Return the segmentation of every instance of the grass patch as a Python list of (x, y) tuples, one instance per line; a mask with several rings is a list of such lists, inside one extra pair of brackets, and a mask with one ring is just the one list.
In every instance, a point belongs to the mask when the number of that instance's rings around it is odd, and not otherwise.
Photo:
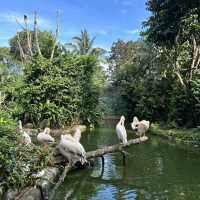
[(162, 126), (158, 124), (152, 124), (149, 133), (155, 135), (162, 136), (169, 139), (174, 141), (178, 141), (190, 143), (200, 143), (200, 129), (196, 128), (188, 129), (182, 129), (172, 128), (170, 129), (167, 127)]

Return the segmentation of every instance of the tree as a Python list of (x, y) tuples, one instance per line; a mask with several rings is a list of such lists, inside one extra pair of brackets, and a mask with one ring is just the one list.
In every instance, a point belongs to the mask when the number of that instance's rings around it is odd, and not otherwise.
[(33, 57), (30, 62), (26, 64), (26, 68), (24, 68), (24, 75), (22, 84), (18, 84), (11, 90), (8, 89), (12, 86), (7, 87), (7, 98), (12, 97), (17, 105), (19, 111), (17, 116), (17, 112), (13, 112), (17, 118), (21, 118), (25, 124), (29, 122), (36, 126), (40, 125), (44, 120), (48, 122), (51, 127), (61, 127), (65, 125), (70, 125), (74, 123), (84, 122), (85, 123), (92, 124), (96, 123), (99, 116), (99, 113), (97, 109), (99, 99), (100, 89), (103, 83), (96, 79), (96, 77), (99, 73), (99, 66), (98, 68), (96, 57), (92, 56), (66, 55), (61, 55), (52, 61), (38, 55)]
[(89, 34), (87, 30), (86, 31), (85, 29), (81, 31), (81, 34), (82, 35), (73, 37), (73, 42), (65, 45), (68, 50), (73, 52), (74, 53), (81, 55), (88, 55), (101, 56), (106, 51), (100, 48), (94, 48), (93, 46), (95, 41), (95, 37), (94, 37), (91, 39)]
[[(22, 27), (23, 31), (19, 32), (17, 31), (16, 35), (10, 42), (11, 48), (11, 52), (15, 53), (17, 58), (20, 59), (22, 63), (27, 63), (33, 56), (38, 55), (41, 57), (45, 57), (46, 56), (48, 57), (50, 61), (52, 61), (56, 52), (55, 52), (58, 46), (59, 22), (59, 12), (57, 12), (57, 19), (55, 35), (49, 32), (40, 32), (38, 26), (38, 17), (36, 12), (34, 12), (34, 24), (33, 31), (30, 30), (28, 26), (28, 18), (25, 14), (24, 17), (24, 25), (20, 24), (18, 20), (17, 21), (21, 28)], [(42, 54), (41, 47), (39, 46), (43, 46), (44, 55)], [(41, 43), (39, 40), (39, 35), (41, 35), (40, 37)], [(50, 50), (51, 47), (51, 52)]]
[(162, 1), (154, 0), (148, 0), (146, 4), (147, 5), (147, 9), (151, 12), (151, 16), (149, 18), (145, 23), (144, 21), (144, 26), (147, 28), (144, 34), (147, 37), (148, 41), (155, 43), (157, 45), (163, 45), (170, 46), (174, 44), (177, 36), (180, 29), (182, 19), (192, 11), (190, 10), (196, 9), (196, 13), (198, 16), (197, 20), (200, 22), (200, 2), (197, 0), (182, 0), (184, 1), (176, 0), (160, 0)]
[[(27, 35), (26, 31), (22, 31), (20, 32), (12, 38), (10, 40), (10, 50), (12, 55), (19, 60), (21, 59), (20, 55), (20, 51), (18, 42), (18, 36), (20, 39), (21, 46), (22, 48), (24, 53), (28, 55), (29, 49), (27, 42)], [(54, 43), (54, 39), (51, 32), (45, 31), (41, 32), (40, 30), (38, 33), (38, 39), (42, 55), (46, 58), (50, 58), (52, 50)], [(33, 35), (34, 35), (34, 31), (30, 31), (31, 39), (31, 45), (33, 53), (36, 53), (37, 51), (35, 44), (35, 41)], [(56, 53), (58, 56), (58, 52), (59, 48), (57, 44), (56, 49)]]

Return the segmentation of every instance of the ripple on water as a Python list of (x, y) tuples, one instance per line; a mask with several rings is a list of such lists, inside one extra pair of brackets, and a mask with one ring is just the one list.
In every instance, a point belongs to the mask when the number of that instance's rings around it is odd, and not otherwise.
[(106, 185), (102, 184), (101, 186), (100, 184), (100, 188), (99, 186), (96, 192), (96, 195), (90, 198), (90, 200), (112, 200), (116, 199), (117, 189), (115, 186), (111, 185)]
[(137, 196), (136, 191), (137, 190), (131, 189), (127, 189), (129, 190), (124, 190), (123, 193), (123, 199), (128, 199), (126, 200), (130, 199), (134, 200), (132, 199), (136, 199)]

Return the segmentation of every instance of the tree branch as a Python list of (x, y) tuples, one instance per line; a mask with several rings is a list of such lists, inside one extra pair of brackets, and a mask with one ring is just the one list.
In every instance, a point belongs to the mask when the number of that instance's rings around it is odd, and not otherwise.
[(175, 62), (175, 73), (178, 78), (180, 83), (183, 88), (186, 88), (186, 86), (184, 82), (182, 77), (181, 76), (180, 70), (180, 66), (177, 60)]
[(33, 55), (32, 50), (31, 38), (31, 34), (28, 28), (28, 19), (26, 15), (24, 15), (24, 21), (25, 27), (27, 38), (27, 44), (30, 54), (31, 57)]
[(34, 30), (35, 42), (37, 50), (39, 55), (42, 56), (42, 55), (39, 44), (38, 35), (38, 23), (37, 14), (38, 13), (34, 12)]
[(22, 63), (26, 60), (26, 57), (24, 53), (23, 49), (21, 45), (20, 38), (18, 31), (17, 30), (16, 36), (17, 34), (17, 43), (19, 48), (20, 54), (20, 56)]
[(197, 59), (198, 55), (198, 50), (195, 38), (196, 37), (192, 36), (193, 46), (193, 55), (192, 62), (190, 67), (189, 78), (188, 82), (189, 80), (189, 82), (192, 81), (193, 73), (193, 71), (195, 67), (195, 63)]
[(148, 140), (148, 137), (145, 136), (143, 137), (129, 140), (126, 144), (117, 144), (110, 146), (106, 146), (100, 149), (98, 149), (94, 151), (87, 152), (86, 157), (88, 159), (89, 159), (102, 156), (103, 155), (110, 153), (118, 152), (122, 152), (122, 149), (125, 148), (129, 147), (130, 145), (143, 143), (144, 142)]
[(66, 165), (58, 181), (54, 187), (51, 193), (49, 200), (53, 200), (54, 198), (55, 193), (58, 187), (63, 183), (65, 178), (67, 174), (71, 169), (72, 167), (68, 165)]
[(51, 54), (50, 61), (52, 61), (52, 59), (53, 59), (56, 46), (59, 34), (59, 11), (57, 11), (56, 24), (56, 33), (55, 34), (53, 46)]
[[(122, 152), (124, 148), (126, 148), (130, 146), (130, 145), (139, 144), (144, 142), (148, 140), (148, 137), (145, 136), (143, 137), (129, 140), (126, 144), (117, 144), (109, 146), (106, 146), (100, 149), (99, 149), (92, 151), (86, 153), (86, 157), (87, 159), (91, 159), (96, 157), (100, 157), (106, 154), (111, 153), (118, 152)], [(60, 154), (57, 149), (54, 153), (54, 155), (52, 159), (52, 163), (55, 164), (65, 163), (66, 161), (66, 159), (62, 156)]]

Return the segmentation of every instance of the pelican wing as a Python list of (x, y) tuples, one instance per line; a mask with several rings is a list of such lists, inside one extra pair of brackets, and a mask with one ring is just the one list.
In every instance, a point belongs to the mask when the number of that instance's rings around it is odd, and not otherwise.
[(76, 139), (69, 134), (65, 134), (67, 135), (61, 135), (61, 140), (59, 144), (59, 149), (61, 154), (67, 158), (70, 163), (77, 163), (75, 162), (80, 161), (83, 165), (86, 161), (87, 163), (86, 157), (86, 153), (84, 148), (80, 142), (76, 141)]
[(37, 140), (42, 143), (44, 142), (45, 143), (52, 143), (56, 140), (51, 136), (52, 135), (46, 134), (43, 132), (39, 133), (37, 136)]
[(148, 129), (146, 125), (142, 123), (139, 123), (138, 126), (136, 133), (137, 136), (142, 136)]
[(61, 146), (62, 146), (68, 151), (74, 154), (80, 155), (84, 156), (86, 153), (84, 147), (71, 136), (72, 135), (66, 134), (68, 135), (62, 135), (61, 138), (61, 143), (60, 141)]
[(146, 120), (141, 120), (143, 121), (139, 122), (146, 126), (147, 131), (148, 130), (150, 126), (150, 122)]
[(116, 127), (116, 132), (119, 139), (122, 143), (126, 143), (127, 141), (127, 135), (125, 127), (119, 123), (118, 123)]
[(51, 143), (53, 143), (55, 141), (53, 137), (50, 135), (46, 134), (43, 139), (44, 139), (44, 142)]

